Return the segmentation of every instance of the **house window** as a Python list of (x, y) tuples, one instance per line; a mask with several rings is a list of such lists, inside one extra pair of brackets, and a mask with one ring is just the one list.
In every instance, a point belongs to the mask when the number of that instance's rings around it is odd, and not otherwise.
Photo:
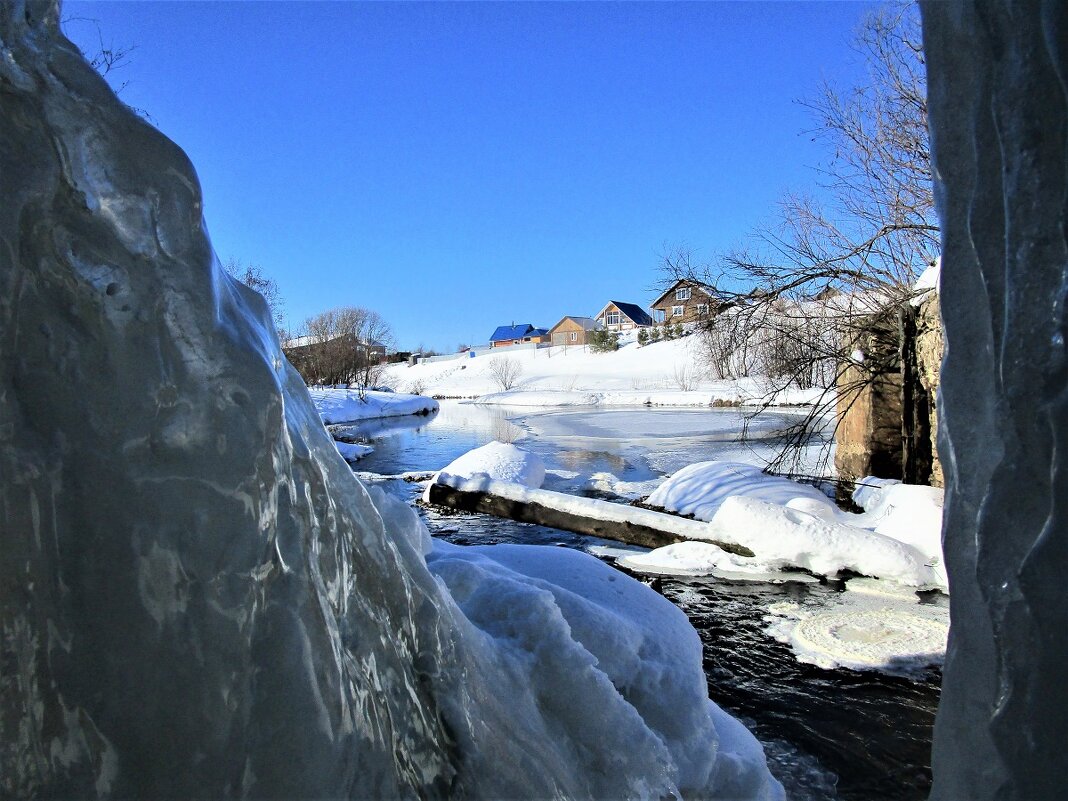
[(681, 301), (685, 301), (691, 299), (691, 289), (687, 287), (677, 288), (675, 294), (675, 299)]
[(570, 332), (570, 338), (571, 342), (577, 342), (577, 332)]
[(673, 305), (672, 308), (672, 317), (680, 317), (684, 315), (684, 306), (680, 305)]
[(605, 321), (606, 325), (619, 325), (621, 320), (621, 314), (617, 311), (606, 313), (605, 317)]
[(698, 304), (696, 307), (696, 311), (699, 316), (707, 315), (708, 311), (708, 304)]

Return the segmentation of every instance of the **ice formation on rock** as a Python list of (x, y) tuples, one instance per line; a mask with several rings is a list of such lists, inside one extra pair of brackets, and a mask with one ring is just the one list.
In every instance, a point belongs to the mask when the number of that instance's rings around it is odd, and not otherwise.
[[(0, 794), (9, 797), (669, 797), (676, 794), (781, 798), (757, 744), (736, 722), (705, 704), (679, 714), (642, 683), (641, 627), (619, 623), (618, 642), (586, 637), (603, 596), (581, 601), (570, 586), (507, 564), (518, 598), (538, 601), (494, 620), (475, 596), (480, 585), (455, 564), (436, 578), (426, 566), (430, 537), (410, 508), (358, 483), (334, 447), (297, 373), (284, 361), (264, 302), (221, 271), (204, 230), (199, 183), (183, 151), (121, 104), (60, 31), (57, 4), (0, 2), (0, 391), (0, 514), (4, 527), (0, 604)], [(693, 696), (705, 682), (691, 641), (669, 674)], [(574, 576), (604, 570), (594, 559), (575, 554)], [(616, 586), (635, 604), (640, 590), (619, 574)]]
[(1034, 799), (1063, 797), (1068, 718), (1068, 683), (1063, 679), (1068, 642), (1068, 608), (1063, 595), (1068, 557), (1068, 354), (1066, 205), (1068, 136), (1068, 7), (1062, 0), (926, 2), (923, 13), (935, 193), (942, 225), (941, 307), (947, 338), (941, 385), (939, 444), (947, 487), (944, 543), (950, 583), (952, 625), (934, 741), (934, 799)]

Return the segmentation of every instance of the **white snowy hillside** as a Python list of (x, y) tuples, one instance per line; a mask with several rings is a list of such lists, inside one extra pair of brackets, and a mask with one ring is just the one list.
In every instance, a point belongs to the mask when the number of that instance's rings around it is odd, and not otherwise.
[[(726, 402), (753, 402), (765, 396), (768, 384), (758, 377), (733, 380), (709, 380), (700, 365), (700, 350), (696, 334), (675, 340), (640, 346), (632, 339), (612, 353), (593, 353), (581, 347), (557, 347), (506, 352), (499, 355), (491, 353), (414, 365), (400, 364), (389, 366), (384, 380), (399, 391), (447, 397), (478, 398), (479, 402), (521, 406), (595, 405), (629, 405), (708, 406), (714, 399)], [(513, 386), (505, 392), (493, 376), (493, 362), (504, 359), (512, 360), (521, 371)], [(818, 390), (792, 390), (776, 398), (776, 403), (807, 404), (820, 394)]]

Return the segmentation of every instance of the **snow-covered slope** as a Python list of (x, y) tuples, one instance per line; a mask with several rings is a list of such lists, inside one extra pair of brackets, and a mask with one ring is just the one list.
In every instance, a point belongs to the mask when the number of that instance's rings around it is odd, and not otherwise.
[[(767, 383), (761, 379), (713, 380), (706, 378), (700, 364), (699, 341), (694, 334), (681, 339), (641, 346), (632, 341), (609, 353), (594, 353), (580, 347), (558, 347), (486, 355), (410, 366), (406, 364), (393, 365), (387, 371), (385, 380), (400, 392), (419, 392), (433, 396), (478, 398), (482, 401), (513, 405), (627, 405), (647, 403), (684, 406), (707, 405), (715, 399), (723, 401), (755, 401), (767, 393)], [(492, 374), (493, 361), (506, 358), (518, 363), (523, 370), (509, 393), (504, 393)], [(780, 403), (808, 403), (820, 392), (793, 390), (775, 399)]]

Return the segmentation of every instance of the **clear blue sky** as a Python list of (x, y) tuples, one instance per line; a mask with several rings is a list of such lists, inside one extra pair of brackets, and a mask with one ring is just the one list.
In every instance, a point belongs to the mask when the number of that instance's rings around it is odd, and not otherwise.
[[(735, 244), (768, 215), (785, 189), (811, 187), (825, 150), (806, 133), (812, 118), (796, 101), (813, 95), (821, 78), (849, 84), (864, 70), (851, 36), (867, 6), (857, 3), (448, 3), (67, 2), (63, 15), (97, 19), (106, 44), (138, 46), (129, 64), (113, 76), (128, 83), (122, 99), (149, 112), (157, 126), (188, 152), (203, 183), (208, 227), (218, 255), (258, 264), (280, 284), (291, 324), (335, 305), (361, 305), (377, 310), (393, 324), (401, 349), (485, 342), (496, 325), (515, 321), (550, 327), (564, 314), (594, 315), (610, 298), (648, 306), (656, 295), (658, 254), (665, 244), (687, 244), (706, 257)], [(84, 49), (98, 49), (96, 28), (71, 20), (65, 30)]]

